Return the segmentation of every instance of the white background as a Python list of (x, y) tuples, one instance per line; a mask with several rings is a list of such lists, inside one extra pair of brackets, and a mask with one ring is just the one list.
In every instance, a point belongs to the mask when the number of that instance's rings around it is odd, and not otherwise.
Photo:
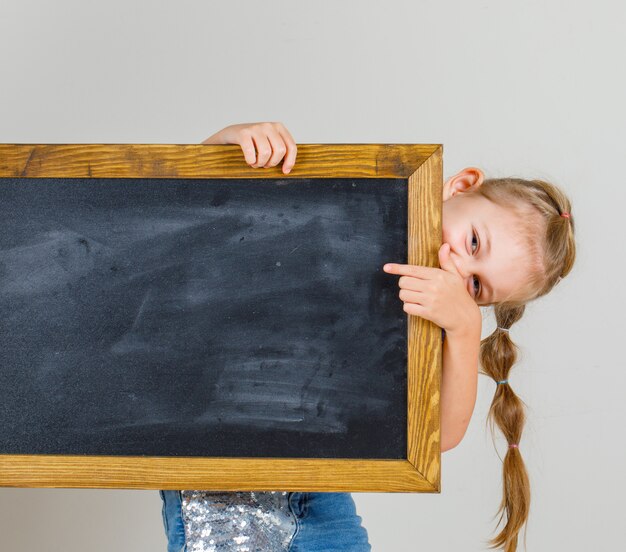
[[(528, 421), (520, 446), (530, 474), (533, 496), (526, 544), (531, 552), (613, 550), (623, 545), (623, 499), (626, 488), (624, 317), (624, 241), (626, 92), (624, 66), (626, 16), (623, 2), (603, 0), (594, 2), (485, 0), (258, 2), (253, 1), (3, 0), (0, 4), (0, 143), (197, 143), (228, 124), (258, 121), (283, 121), (298, 143), (444, 143), (444, 176), (449, 177), (468, 165), (482, 167), (487, 177), (516, 176), (547, 179), (564, 188), (572, 198), (579, 253), (574, 270), (550, 295), (528, 305), (525, 317), (510, 330), (512, 337), (523, 353), (511, 373), (510, 384), (528, 406)], [(495, 450), (485, 420), (496, 382), (481, 376), (475, 413), (462, 444), (442, 456), (442, 494), (353, 493), (374, 551), (483, 551), (494, 532), (501, 491), (501, 457), (506, 448), (498, 431)], [(166, 549), (157, 491), (1, 488), (0, 493), (1, 549), (16, 551), (153, 551)], [(484, 336), (496, 326), (489, 310), (484, 310)]]

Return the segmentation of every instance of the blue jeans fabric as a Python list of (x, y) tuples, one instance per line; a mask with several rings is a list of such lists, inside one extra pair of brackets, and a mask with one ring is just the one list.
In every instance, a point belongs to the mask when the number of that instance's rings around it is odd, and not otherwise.
[[(362, 518), (356, 514), (355, 504), (350, 493), (302, 492), (291, 492), (289, 496), (289, 507), (296, 520), (296, 528), (289, 547), (289, 552), (371, 552), (366, 529), (361, 524)], [(168, 542), (167, 552), (187, 552), (185, 538), (184, 523), (182, 517), (182, 499), (180, 491), (159, 491), (163, 504), (162, 510), (163, 522)]]

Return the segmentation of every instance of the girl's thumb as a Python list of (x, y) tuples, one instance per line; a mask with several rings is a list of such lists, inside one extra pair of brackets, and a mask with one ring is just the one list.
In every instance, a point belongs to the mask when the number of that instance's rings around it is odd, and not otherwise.
[(441, 267), (445, 269), (449, 268), (451, 261), (449, 256), (450, 250), (450, 245), (447, 243), (443, 243), (439, 251), (439, 258)]

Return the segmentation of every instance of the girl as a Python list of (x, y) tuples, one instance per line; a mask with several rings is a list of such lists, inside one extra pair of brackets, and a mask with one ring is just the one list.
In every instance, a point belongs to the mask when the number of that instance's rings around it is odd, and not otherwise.
[[(443, 186), (442, 226), (443, 243), (439, 251), (440, 268), (388, 263), (382, 267), (385, 272), (399, 276), (399, 296), (408, 314), (426, 318), (441, 327), (444, 334), (441, 397), (441, 452), (459, 445), (467, 429), (475, 403), (478, 372), (490, 376), (497, 384), (488, 419), (498, 425), (509, 443), (503, 463), (503, 496), (498, 513), (508, 516), (505, 527), (488, 544), (512, 552), (517, 548), (518, 534), (529, 516), (530, 492), (528, 476), (518, 447), (526, 417), (522, 402), (512, 390), (507, 378), (517, 358), (517, 346), (510, 340), (509, 329), (524, 314), (525, 304), (549, 292), (573, 267), (576, 251), (570, 201), (558, 187), (544, 181), (513, 178), (485, 179), (481, 169), (469, 167), (448, 179)], [(299, 551), (320, 550), (363, 551), (372, 550), (350, 493), (159, 491), (163, 500), (163, 520), (168, 538), (168, 552), (181, 551), (230, 550)], [(297, 147), (288, 130), (280, 122), (230, 125), (202, 142), (206, 144), (240, 144), (247, 163), (255, 168), (276, 166), (284, 158), (282, 170), (287, 175), (295, 163)], [(482, 317), (479, 306), (494, 306), (497, 329), (481, 341)]]

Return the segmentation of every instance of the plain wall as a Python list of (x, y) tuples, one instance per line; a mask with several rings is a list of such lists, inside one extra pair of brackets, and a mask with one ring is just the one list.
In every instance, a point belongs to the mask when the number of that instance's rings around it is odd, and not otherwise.
[[(528, 421), (519, 446), (531, 477), (532, 500), (526, 543), (531, 552), (610, 550), (622, 545), (626, 454), (624, 440), (626, 365), (623, 354), (625, 290), (623, 282), (625, 239), (623, 207), (626, 197), (623, 167), (626, 87), (623, 66), (625, 11), (623, 2), (602, 0), (593, 3), (558, 1), (327, 1), (169, 1), (3, 0), (0, 6), (0, 143), (197, 143), (230, 123), (281, 120), (299, 143), (444, 143), (444, 176), (449, 177), (468, 165), (483, 168), (487, 177), (512, 176), (547, 179), (564, 188), (572, 200), (578, 240), (578, 261), (572, 273), (549, 295), (531, 304), (509, 335), (521, 347), (521, 358), (511, 372), (510, 384), (528, 406)], [(495, 530), (501, 493), (501, 460), (507, 444), (496, 430), (495, 449), (484, 421), (497, 384), (481, 375), (474, 415), (461, 445), (443, 455), (441, 494), (353, 493), (374, 550), (482, 551)], [(166, 550), (158, 491), (1, 488), (0, 493), (0, 548), (15, 551), (145, 551)], [(496, 327), (490, 309), (484, 309), (484, 337)]]

